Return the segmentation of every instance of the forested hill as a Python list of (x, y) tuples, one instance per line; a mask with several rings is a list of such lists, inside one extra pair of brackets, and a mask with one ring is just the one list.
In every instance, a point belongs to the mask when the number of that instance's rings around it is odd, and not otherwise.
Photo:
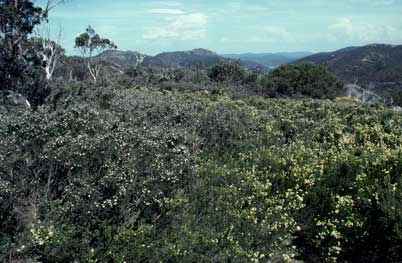
[(133, 51), (108, 50), (107, 50), (97, 56), (96, 58), (100, 60), (104, 60), (125, 67), (127, 66), (134, 65), (140, 62), (139, 60), (142, 56), (143, 58), (142, 64), (145, 66), (164, 66), (164, 62), (158, 58), (156, 57), (150, 56)]
[(334, 52), (320, 53), (302, 59), (297, 62), (310, 62), (322, 65), (326, 67), (340, 79), (346, 82), (356, 82), (364, 86), (373, 88), (376, 92), (380, 93), (402, 89), (402, 45), (374, 44), (360, 47), (348, 47)]
[(232, 59), (238, 59), (241, 61), (251, 61), (262, 65), (269, 68), (276, 67), (281, 65), (290, 63), (294, 61), (308, 56), (314, 54), (310, 52), (283, 52), (279, 53), (255, 53), (233, 54), (225, 54), (221, 56)]
[(169, 66), (178, 67), (192, 67), (198, 65), (196, 64), (201, 64), (207, 66), (213, 65), (223, 58), (211, 51), (204, 49), (192, 49), (194, 50), (187, 51), (165, 52), (154, 56), (162, 61), (163, 61), (165, 65)]
[[(222, 60), (232, 60), (234, 59), (225, 58), (212, 51), (205, 49), (199, 48), (194, 50), (185, 51), (165, 52), (152, 56), (140, 54), (138, 52), (128, 51), (108, 50), (97, 56), (100, 59), (104, 60), (123, 66), (129, 66), (137, 63), (138, 55), (143, 55), (144, 57), (143, 65), (153, 67), (168, 67), (181, 68), (201, 66), (211, 66)], [(241, 64), (247, 68), (264, 68), (264, 66), (256, 62), (245, 60), (241, 60)]]

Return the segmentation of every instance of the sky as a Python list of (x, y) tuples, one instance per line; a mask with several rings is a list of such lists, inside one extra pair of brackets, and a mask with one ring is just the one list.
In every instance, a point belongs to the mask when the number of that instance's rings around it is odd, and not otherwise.
[[(74, 39), (79, 33), (84, 32), (88, 25), (92, 26), (101, 37), (108, 38), (115, 42), (120, 50), (131, 50), (153, 55), (166, 51), (189, 50), (195, 48), (205, 48), (221, 54), (230, 53), (257, 53), (307, 51), (315, 52), (330, 51), (349, 46), (357, 46), (375, 43), (402, 44), (402, 0), (239, 0), (235, 1), (221, 0), (68, 0), (65, 4), (59, 6), (50, 13), (50, 24), (52, 33), (56, 34), (60, 26), (63, 33), (62, 44), (69, 54), (74, 54)], [(44, 0), (36, 0), (37, 5), (43, 4)]]

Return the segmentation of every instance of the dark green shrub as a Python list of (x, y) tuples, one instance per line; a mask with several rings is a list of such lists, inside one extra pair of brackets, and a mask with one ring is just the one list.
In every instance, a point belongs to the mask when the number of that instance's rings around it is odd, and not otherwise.
[(209, 78), (213, 81), (220, 82), (240, 82), (244, 79), (245, 73), (245, 71), (239, 61), (220, 61), (209, 69), (209, 73), (208, 74)]
[(17, 112), (0, 115), (0, 256), (15, 260), (35, 260), (43, 262), (67, 262), (75, 260), (82, 262), (253, 262), (267, 261), (290, 262), (295, 259), (311, 262), (401, 262), (402, 181), (401, 176), (402, 116), (379, 106), (366, 107), (319, 100), (266, 99), (259, 97), (236, 99), (226, 96), (224, 87), (196, 85), (188, 90), (180, 89), (181, 83), (165, 82), (173, 87), (130, 88), (117, 85), (107, 86), (79, 83), (67, 85), (55, 81), (47, 105), (32, 113)]
[(399, 92), (395, 94), (393, 99), (395, 104), (398, 106), (402, 107), (402, 91)]
[(260, 84), (263, 94), (272, 97), (298, 97), (325, 98), (333, 99), (342, 93), (343, 84), (337, 80), (335, 76), (327, 71), (324, 67), (305, 63), (300, 64), (293, 64), (281, 66), (271, 71), (267, 76), (263, 76), (260, 80)]

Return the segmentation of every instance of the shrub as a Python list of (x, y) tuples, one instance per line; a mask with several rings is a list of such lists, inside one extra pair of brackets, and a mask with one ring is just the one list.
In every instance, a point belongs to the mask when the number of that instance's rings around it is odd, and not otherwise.
[(212, 81), (221, 82), (240, 82), (244, 79), (245, 73), (245, 71), (239, 61), (220, 61), (209, 69), (209, 77)]
[(342, 93), (343, 84), (337, 80), (335, 76), (327, 71), (324, 67), (311, 64), (301, 63), (303, 64), (293, 64), (281, 66), (271, 71), (267, 76), (263, 76), (260, 82), (262, 93), (270, 97), (278, 96), (281, 97), (295, 97), (299, 96), (301, 97), (322, 98), (327, 99), (325, 98), (333, 99)]
[(379, 106), (366, 106), (319, 100), (265, 99), (261, 97), (231, 99), (221, 90), (215, 93), (200, 90), (179, 92), (175, 89), (145, 88), (140, 89), (114, 86), (79, 84), (55, 87), (47, 105), (32, 113), (20, 112), (0, 114), (0, 260), (34, 260), (46, 262), (59, 262), (76, 260), (80, 262), (212, 262), (291, 262), (298, 259), (307, 262), (401, 262), (402, 161), (402, 116)]
[(398, 106), (402, 107), (402, 91), (399, 92), (394, 95), (394, 103)]

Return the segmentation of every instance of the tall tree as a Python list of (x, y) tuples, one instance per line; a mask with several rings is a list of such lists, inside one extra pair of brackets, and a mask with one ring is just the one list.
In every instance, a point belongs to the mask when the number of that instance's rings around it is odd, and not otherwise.
[(47, 0), (44, 8), (37, 6), (31, 1), (27, 0), (0, 0), (0, 89), (1, 93), (11, 91), (24, 93), (22, 95), (30, 96), (36, 94), (26, 84), (27, 80), (37, 73), (36, 68), (42, 64), (42, 60), (30, 43), (29, 38), (35, 27), (43, 21), (47, 21), (49, 11), (65, 1), (63, 0)]
[(83, 57), (89, 72), (94, 82), (96, 83), (100, 72), (102, 68), (102, 63), (98, 62), (94, 60), (94, 56), (98, 55), (106, 50), (111, 49), (115, 49), (118, 47), (110, 40), (105, 38), (101, 38), (90, 25), (85, 32), (76, 37), (75, 42), (75, 46), (81, 53)]
[(61, 46), (61, 40), (62, 32), (60, 27), (56, 40), (52, 40), (49, 26), (46, 26), (36, 31), (37, 38), (34, 39), (34, 42), (37, 42), (38, 50), (40, 50), (40, 54), (42, 58), (44, 68), (46, 75), (46, 80), (51, 80), (54, 72), (59, 61), (61, 57), (63, 57), (65, 50)]
[(31, 34), (35, 26), (39, 24), (44, 18), (44, 10), (39, 7), (36, 7), (31, 1), (23, 0), (0, 0), (0, 50), (1, 54), (0, 65), (0, 80), (2, 84), (2, 89), (15, 89), (21, 82), (25, 72), (32, 64), (35, 60), (35, 57), (31, 54), (27, 54), (27, 50), (25, 47), (28, 39), (28, 35)]

